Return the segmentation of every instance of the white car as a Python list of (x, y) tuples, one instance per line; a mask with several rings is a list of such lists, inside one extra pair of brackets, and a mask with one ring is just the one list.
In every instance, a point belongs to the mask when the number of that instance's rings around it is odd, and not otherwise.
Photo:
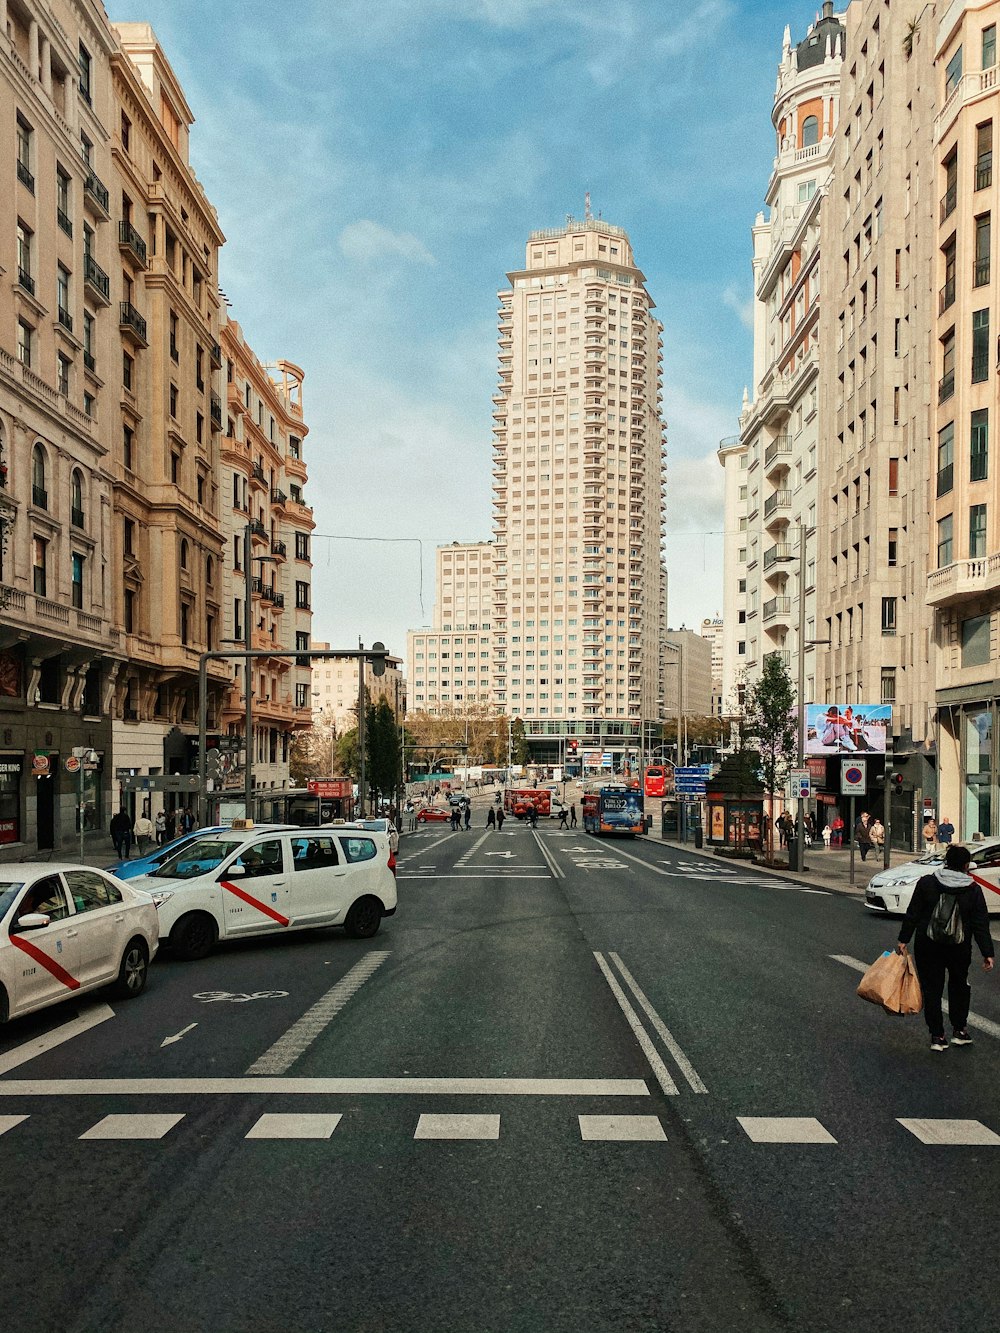
[(204, 958), (219, 941), (300, 929), (341, 925), (352, 938), (369, 938), (378, 931), (382, 918), (396, 911), (395, 859), (385, 833), (344, 827), (273, 830), (244, 829), (212, 834), (187, 844), (152, 873), (130, 882), (150, 893), (158, 909), (161, 935), (182, 959)]
[(385, 834), (389, 840), (390, 849), (394, 855), (398, 851), (399, 835), (393, 820), (387, 817), (378, 816), (376, 817), (361, 817), (341, 823), (334, 822), (319, 826), (324, 829), (342, 830), (348, 828), (367, 830)]
[[(891, 915), (905, 915), (917, 881), (943, 864), (944, 848), (926, 854), (912, 861), (879, 872), (870, 880), (866, 890), (865, 907), (876, 912)], [(982, 881), (988, 913), (1000, 916), (1000, 837), (982, 840), (964, 843), (972, 855), (969, 871)]]
[(157, 952), (160, 928), (152, 896), (100, 870), (73, 864), (8, 863), (0, 866), (0, 1023), (109, 984), (122, 999), (139, 995), (145, 987), (149, 964)]

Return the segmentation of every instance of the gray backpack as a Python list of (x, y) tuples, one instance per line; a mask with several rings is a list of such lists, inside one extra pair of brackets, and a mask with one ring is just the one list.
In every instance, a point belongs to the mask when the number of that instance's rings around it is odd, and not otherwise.
[(945, 944), (960, 944), (964, 942), (965, 936), (964, 924), (961, 917), (957, 895), (941, 892), (933, 910), (927, 928), (927, 938), (934, 942)]

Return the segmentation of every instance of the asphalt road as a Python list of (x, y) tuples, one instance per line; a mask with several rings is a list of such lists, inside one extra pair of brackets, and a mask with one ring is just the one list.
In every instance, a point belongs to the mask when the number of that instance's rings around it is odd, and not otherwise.
[[(372, 941), (350, 941), (334, 930), (239, 943), (197, 964), (158, 959), (146, 995), (128, 1004), (92, 999), (11, 1024), (0, 1037), (0, 1308), (9, 1333), (102, 1333), (134, 1326), (155, 1333), (626, 1333), (749, 1330), (984, 1330), (995, 1325), (993, 1248), (1000, 1120), (996, 1086), (1000, 1009), (996, 980), (974, 973), (973, 1010), (982, 1020), (974, 1047), (931, 1054), (921, 1019), (890, 1019), (854, 996), (859, 970), (895, 938), (895, 923), (869, 916), (857, 902), (643, 840), (620, 842), (507, 824), (502, 834), (430, 826), (402, 840), (398, 912)], [(923, 1142), (923, 1138), (983, 1137), (984, 1143)]]

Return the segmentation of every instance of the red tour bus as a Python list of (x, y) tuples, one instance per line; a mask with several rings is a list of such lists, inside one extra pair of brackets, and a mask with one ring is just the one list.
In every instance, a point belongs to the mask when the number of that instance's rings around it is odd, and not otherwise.
[(644, 793), (646, 797), (663, 797), (666, 793), (666, 768), (662, 765), (650, 765), (645, 768), (644, 781)]

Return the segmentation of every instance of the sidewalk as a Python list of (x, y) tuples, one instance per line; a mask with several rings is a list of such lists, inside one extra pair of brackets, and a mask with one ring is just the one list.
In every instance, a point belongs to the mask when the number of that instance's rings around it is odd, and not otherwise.
[[(751, 861), (725, 857), (715, 857), (713, 847), (706, 846), (698, 853), (719, 864), (738, 867), (740, 872), (751, 871), (863, 898), (868, 881), (883, 868), (883, 853), (869, 853), (867, 860), (863, 863), (856, 847), (854, 861), (855, 881), (852, 888), (850, 881), (850, 848), (828, 849), (823, 848), (807, 849), (804, 869), (801, 873), (777, 868), (754, 865)], [(649, 837), (665, 846), (691, 852), (696, 851), (692, 838), (685, 843), (664, 839), (651, 830)], [(895, 866), (912, 861), (919, 854), (892, 849), (890, 865)]]

